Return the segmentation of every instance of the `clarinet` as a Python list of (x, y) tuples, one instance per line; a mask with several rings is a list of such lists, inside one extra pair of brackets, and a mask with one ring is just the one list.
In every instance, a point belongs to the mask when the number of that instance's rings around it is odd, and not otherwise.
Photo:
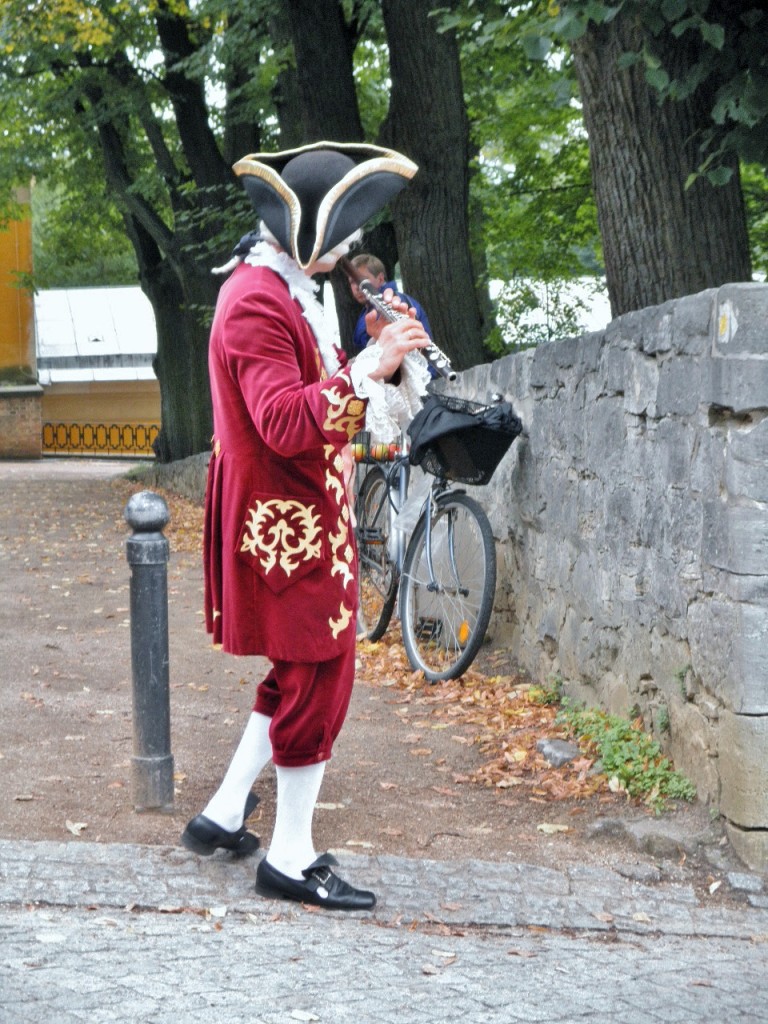
[[(350, 281), (356, 284), (364, 294), (368, 302), (379, 314), (382, 318), (391, 323), (403, 319), (410, 319), (407, 314), (395, 311), (392, 307), (381, 298), (371, 281), (367, 279), (361, 271), (346, 257), (342, 257), (338, 262), (347, 275)], [(455, 380), (457, 376), (446, 354), (431, 341), (429, 347), (420, 350), (430, 364), (440, 376), (450, 381)]]

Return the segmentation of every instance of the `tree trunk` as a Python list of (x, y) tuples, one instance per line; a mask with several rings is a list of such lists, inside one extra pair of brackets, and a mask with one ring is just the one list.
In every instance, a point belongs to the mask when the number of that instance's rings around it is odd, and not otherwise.
[[(641, 49), (644, 33), (633, 18), (623, 14), (607, 25), (591, 26), (574, 47), (575, 66), (583, 102), (611, 310), (614, 316), (729, 282), (752, 279), (745, 212), (736, 159), (730, 183), (717, 187), (700, 178), (687, 191), (684, 184), (701, 160), (696, 141), (699, 131), (711, 125), (709, 96), (702, 89), (686, 100), (660, 102), (640, 63), (621, 71), (616, 62), (622, 53)], [(672, 78), (691, 61), (692, 32), (681, 39), (654, 37), (653, 48)]]
[(343, 6), (336, 0), (287, 0), (287, 4), (296, 59), (296, 69), (302, 104), (303, 125), (306, 142), (323, 141), (350, 142), (363, 141), (363, 134), (354, 82), (352, 57), (356, 41), (345, 23)]
[(392, 203), (404, 289), (424, 305), (438, 346), (445, 350), (458, 370), (483, 362), (482, 323), (469, 247), (468, 199), (470, 142), (457, 43), (452, 33), (438, 33), (436, 19), (429, 16), (441, 5), (433, 0), (382, 0), (382, 10), (389, 44), (392, 91), (389, 114), (382, 135), (383, 141), (413, 159), (421, 168), (411, 184)]
[(182, 283), (165, 262), (157, 270), (145, 287), (154, 308), (158, 337), (158, 347), (154, 368), (161, 385), (161, 405), (162, 427), (155, 449), (158, 460), (162, 462), (181, 459), (210, 449), (213, 421), (207, 367), (208, 340), (210, 325), (199, 320), (199, 311), (190, 308), (189, 295), (194, 294), (198, 303), (204, 294), (203, 289), (212, 287), (194, 274)]
[(200, 307), (214, 305), (220, 282), (210, 275), (203, 276), (200, 270), (164, 256), (149, 233), (133, 218), (124, 214), (127, 232), (136, 252), (141, 286), (152, 304), (157, 330), (157, 352), (152, 366), (160, 384), (161, 430), (154, 447), (159, 462), (175, 461), (209, 449), (212, 430), (212, 413), (207, 364), (209, 325), (201, 320)]

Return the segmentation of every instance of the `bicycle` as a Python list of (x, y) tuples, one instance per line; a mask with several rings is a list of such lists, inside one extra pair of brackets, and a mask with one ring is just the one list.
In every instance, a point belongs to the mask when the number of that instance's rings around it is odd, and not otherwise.
[(355, 503), (356, 533), (358, 552), (358, 579), (359, 601), (358, 634), (376, 642), (384, 635), (393, 614), (404, 553), (404, 537), (394, 530), (394, 520), (408, 493), (409, 465), (400, 445), (369, 445), (369, 435), (364, 433), (353, 439), (353, 450), (358, 467), (366, 466), (365, 474), (357, 482)]
[[(361, 609), (368, 639), (379, 640), (389, 624), (399, 595), (399, 611), (404, 645), (410, 664), (432, 682), (457, 678), (469, 668), (482, 645), (491, 616), (496, 582), (495, 544), (490, 523), (480, 504), (453, 483), (487, 483), (505, 451), (522, 427), (507, 403), (513, 421), (501, 431), (481, 425), (477, 417), (495, 407), (440, 395), (431, 397), (442, 409), (472, 420), (455, 430), (449, 430), (407, 453), (382, 446), (367, 449), (361, 442), (354, 456), (371, 466), (361, 482), (356, 507)], [(396, 528), (397, 516), (404, 510), (412, 464), (419, 464), (433, 479), (405, 549), (402, 536)]]

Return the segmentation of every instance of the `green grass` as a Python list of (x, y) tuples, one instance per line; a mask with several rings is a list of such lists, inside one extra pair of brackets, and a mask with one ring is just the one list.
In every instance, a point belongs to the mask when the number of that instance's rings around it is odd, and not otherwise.
[(601, 770), (608, 778), (612, 788), (626, 792), (630, 797), (641, 799), (658, 814), (668, 808), (668, 801), (676, 799), (692, 800), (697, 795), (693, 783), (674, 769), (669, 759), (663, 756), (659, 744), (635, 723), (599, 710), (564, 703), (558, 716), (558, 721), (567, 727), (572, 736), (580, 740), (582, 748), (601, 761)]

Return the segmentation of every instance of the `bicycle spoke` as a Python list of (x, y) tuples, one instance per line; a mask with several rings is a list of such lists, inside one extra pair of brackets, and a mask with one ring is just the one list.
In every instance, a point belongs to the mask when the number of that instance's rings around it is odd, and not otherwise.
[(422, 669), (429, 679), (454, 678), (463, 673), (475, 657), (484, 636), (490, 616), (495, 585), (495, 549), (487, 518), (474, 500), (460, 494), (443, 496), (439, 501), (431, 529), (431, 575), (427, 553), (427, 532), (424, 520), (420, 521), (408, 549), (402, 580), (402, 624), (406, 651), (414, 667)]
[(383, 470), (374, 466), (363, 480), (356, 504), (359, 573), (360, 629), (368, 639), (377, 640), (383, 635), (389, 623), (396, 599), (397, 589), (397, 570), (389, 556), (389, 504), (387, 480)]

